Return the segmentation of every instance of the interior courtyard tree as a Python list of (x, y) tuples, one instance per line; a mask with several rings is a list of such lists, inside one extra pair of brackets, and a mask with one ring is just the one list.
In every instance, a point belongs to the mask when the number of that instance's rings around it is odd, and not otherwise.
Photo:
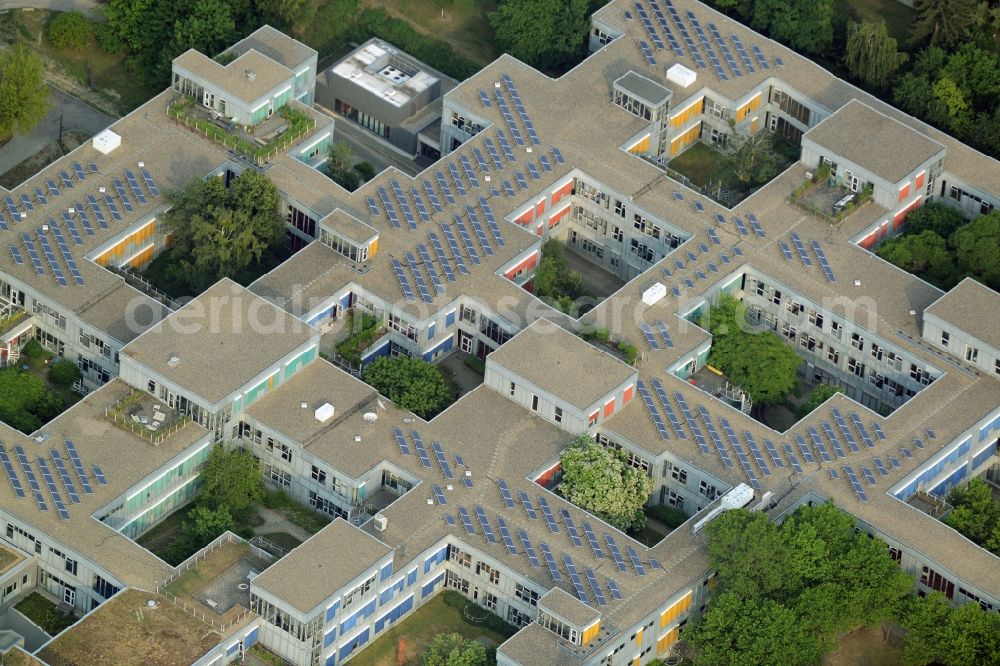
[(474, 639), (467, 639), (458, 633), (442, 633), (437, 635), (420, 657), (423, 666), (485, 666), (488, 662), (488, 655), (485, 646)]
[(404, 356), (380, 357), (365, 367), (363, 379), (402, 409), (411, 411), (424, 419), (432, 418), (447, 405), (451, 396), (441, 371), (435, 366), (419, 358)]
[(267, 176), (254, 170), (248, 170), (232, 180), (227, 190), (221, 178), (193, 179), (183, 190), (167, 195), (172, 207), (163, 215), (163, 223), (173, 241), (167, 273), (174, 280), (197, 293), (222, 278), (245, 279), (247, 270), (260, 261), (266, 252), (280, 246), (284, 241), (284, 223), (279, 211), (279, 194)]
[[(203, 469), (200, 474), (201, 490), (199, 504), (216, 513), (223, 508), (235, 519), (240, 520), (244, 519), (260, 505), (264, 497), (263, 481), (255, 459), (249, 452), (241, 449), (227, 450), (221, 446), (215, 446), (211, 451)], [(213, 522), (219, 517), (217, 513), (213, 519), (203, 517), (206, 522)]]
[(909, 665), (918, 666), (926, 664), (946, 664), (950, 666), (978, 666), (984, 664), (995, 664), (1000, 654), (1000, 614), (983, 610), (979, 604), (969, 602), (955, 606), (942, 594), (934, 592), (924, 597), (913, 597), (907, 600), (902, 613), (901, 624), (906, 633), (903, 642), (903, 662)]
[(990, 550), (996, 554), (1000, 554), (1000, 503), (993, 500), (991, 486), (980, 478), (974, 478), (966, 485), (954, 488), (949, 494), (948, 501), (955, 508), (943, 519), (946, 523), (974, 542)]
[(571, 442), (561, 455), (562, 480), (557, 491), (569, 501), (593, 513), (615, 527), (624, 531), (640, 529), (645, 523), (643, 508), (653, 491), (653, 481), (645, 472), (629, 464), (629, 458), (623, 450), (600, 445), (588, 436), (582, 435)]
[(732, 384), (740, 386), (758, 406), (782, 402), (797, 386), (797, 370), (802, 361), (793, 348), (769, 329), (757, 329), (746, 320), (746, 309), (742, 302), (724, 293), (711, 309), (708, 316), (702, 318), (700, 325), (712, 332), (713, 340), (707, 363), (723, 370)]

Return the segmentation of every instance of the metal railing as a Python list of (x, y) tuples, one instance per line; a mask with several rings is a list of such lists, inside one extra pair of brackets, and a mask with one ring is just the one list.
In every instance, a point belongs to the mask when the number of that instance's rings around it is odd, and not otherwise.
[(133, 389), (130, 393), (120, 398), (105, 409), (105, 416), (118, 427), (150, 441), (153, 446), (157, 445), (169, 436), (183, 427), (191, 418), (186, 415), (181, 415), (178, 421), (167, 428), (154, 430), (147, 429), (144, 424), (133, 422), (125, 413), (126, 409), (140, 400), (146, 393), (138, 389)]

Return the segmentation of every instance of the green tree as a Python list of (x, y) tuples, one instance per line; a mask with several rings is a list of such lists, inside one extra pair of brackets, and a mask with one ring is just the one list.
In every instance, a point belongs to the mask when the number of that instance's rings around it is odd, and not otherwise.
[(41, 379), (30, 373), (11, 367), (0, 369), (0, 420), (28, 435), (34, 431), (63, 410), (64, 403), (61, 397), (47, 389)]
[(364, 368), (364, 380), (402, 409), (410, 411), (425, 419), (431, 418), (447, 405), (451, 396), (440, 370), (435, 366), (419, 358), (402, 356), (379, 358)]
[(723, 370), (732, 383), (741, 387), (758, 406), (781, 402), (797, 386), (797, 370), (802, 361), (791, 347), (785, 343), (771, 330), (758, 331), (752, 330), (746, 320), (745, 307), (740, 301), (728, 295), (722, 295), (716, 305), (712, 307), (707, 318), (703, 318), (700, 325), (712, 332), (713, 340), (708, 363)]
[(952, 47), (967, 36), (974, 23), (976, 7), (976, 0), (916, 0), (914, 6), (917, 12), (917, 18), (912, 26), (911, 43), (918, 44), (928, 41), (935, 46)]
[(354, 166), (354, 170), (366, 181), (371, 180), (375, 175), (375, 167), (370, 161), (362, 161)]
[(279, 196), (275, 187), (266, 176), (253, 170), (248, 170), (233, 180), (228, 191), (219, 178), (193, 179), (183, 190), (167, 195), (172, 206), (162, 218), (173, 239), (171, 254), (173, 261), (167, 271), (175, 280), (197, 292), (223, 277), (238, 278), (259, 261), (268, 249), (277, 247), (284, 241), (284, 224), (279, 212)]
[(537, 268), (533, 282), (533, 292), (536, 296), (564, 312), (582, 312), (592, 306), (589, 301), (583, 304), (577, 303), (578, 299), (591, 297), (585, 286), (582, 276), (578, 271), (569, 268), (566, 258), (566, 246), (553, 238), (542, 246), (542, 259)]
[(826, 52), (833, 44), (833, 19), (834, 13), (832, 0), (756, 0), (752, 17), (751, 24), (756, 29), (766, 31), (770, 37), (787, 44), (796, 50), (812, 54), (820, 54)]
[(43, 79), (43, 67), (41, 58), (21, 43), (11, 47), (0, 50), (0, 140), (8, 139), (14, 132), (26, 133), (38, 124), (46, 115), (49, 109), (49, 90)]
[(442, 633), (435, 636), (432, 642), (421, 655), (422, 666), (486, 666), (488, 659), (485, 647), (480, 643), (471, 639), (466, 639), (459, 633)]
[(984, 611), (977, 603), (966, 603), (954, 608), (943, 594), (935, 592), (925, 597), (911, 597), (905, 607), (901, 623), (906, 633), (903, 642), (903, 662), (915, 666), (935, 663), (953, 666), (978, 666), (984, 664), (996, 664), (1000, 648), (1000, 614)]
[(704, 617), (685, 631), (684, 636), (697, 650), (693, 663), (697, 666), (754, 666), (781, 664), (785, 666), (793, 666), (819, 663), (823, 652), (821, 644), (817, 637), (799, 622), (794, 611), (770, 599), (740, 596), (731, 592), (724, 592), (713, 599)]
[(944, 519), (946, 523), (977, 544), (983, 545), (997, 542), (989, 548), (1000, 555), (1000, 505), (992, 499), (991, 487), (980, 478), (975, 478), (964, 486), (954, 488), (950, 493), (948, 500), (954, 508)]
[(190, 511), (187, 517), (189, 521), (182, 522), (182, 531), (190, 549), (195, 550), (202, 548), (220, 535), (227, 531), (235, 530), (236, 524), (227, 506), (222, 505), (214, 509), (204, 505), (199, 505)]
[(562, 480), (557, 491), (569, 501), (593, 513), (620, 530), (638, 530), (646, 523), (643, 509), (653, 490), (653, 480), (643, 472), (631, 466), (623, 450), (602, 447), (588, 436), (582, 435), (574, 440), (563, 452), (561, 458)]
[(329, 167), (331, 171), (346, 171), (351, 167), (351, 163), (353, 156), (350, 145), (345, 141), (339, 141), (331, 144), (329, 152)]
[(584, 54), (589, 28), (588, 15), (588, 0), (505, 0), (489, 16), (489, 22), (493, 29), (496, 42), (502, 50), (537, 68), (545, 70), (560, 68), (574, 62)]
[(959, 281), (961, 277), (951, 252), (945, 239), (932, 231), (924, 231), (917, 234), (908, 234), (888, 239), (879, 245), (875, 251), (876, 255), (904, 270), (923, 278), (944, 289), (948, 289)]
[[(829, 503), (803, 506), (778, 526), (765, 514), (744, 510), (726, 511), (706, 526), (710, 564), (718, 573), (721, 592), (710, 604), (704, 619), (686, 633), (699, 652), (695, 664), (750, 664), (819, 663), (823, 652), (832, 649), (834, 637), (862, 625), (871, 627), (894, 616), (902, 599), (911, 591), (913, 582), (889, 556), (885, 544), (856, 530), (853, 518)], [(781, 639), (771, 636), (778, 617), (790, 635)], [(757, 624), (768, 641), (760, 643), (752, 629)]]
[(979, 281), (994, 289), (1000, 289), (1000, 211), (994, 210), (988, 214), (980, 216), (956, 230), (950, 240), (961, 267)]
[(263, 500), (264, 490), (262, 478), (255, 459), (249, 452), (240, 449), (226, 450), (221, 445), (213, 447), (199, 476), (202, 486), (200, 498), (200, 505), (211, 511), (217, 511), (224, 507), (234, 519), (241, 520), (250, 515)]
[(731, 123), (731, 132), (725, 150), (725, 156), (722, 161), (724, 169), (728, 170), (739, 183), (743, 191), (748, 191), (753, 187), (770, 181), (779, 172), (779, 159), (773, 148), (773, 135), (768, 132), (760, 131), (753, 135), (736, 132), (735, 123)]
[(803, 409), (803, 416), (810, 413), (817, 408), (832, 396), (843, 392), (842, 387), (826, 384), (820, 384), (814, 388), (808, 400)]
[(924, 231), (933, 231), (943, 238), (949, 238), (960, 226), (964, 225), (967, 221), (956, 207), (943, 203), (931, 201), (908, 213), (905, 218), (904, 227), (905, 233), (911, 235), (918, 234)]
[(885, 86), (901, 65), (908, 59), (908, 54), (898, 52), (896, 39), (889, 36), (884, 21), (873, 23), (865, 21), (860, 24), (852, 21), (848, 24), (846, 52), (844, 62), (851, 74), (869, 84), (880, 88)]
[(65, 386), (70, 386), (81, 377), (81, 372), (78, 366), (71, 361), (63, 359), (54, 361), (50, 366), (48, 373), (49, 378), (53, 383)]
[(55, 14), (48, 23), (46, 31), (48, 40), (54, 47), (65, 49), (81, 49), (87, 46), (92, 42), (94, 35), (93, 23), (79, 12), (60, 12)]

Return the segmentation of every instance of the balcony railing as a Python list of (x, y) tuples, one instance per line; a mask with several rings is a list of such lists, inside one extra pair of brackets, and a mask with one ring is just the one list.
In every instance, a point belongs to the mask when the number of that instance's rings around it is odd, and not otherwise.
[(263, 165), (314, 130), (316, 125), (315, 119), (286, 105), (277, 112), (289, 122), (289, 128), (263, 146), (259, 145), (243, 137), (237, 129), (227, 129), (203, 117), (193, 98), (183, 95), (168, 106), (167, 115), (192, 130), (205, 136), (229, 149), (258, 166)]

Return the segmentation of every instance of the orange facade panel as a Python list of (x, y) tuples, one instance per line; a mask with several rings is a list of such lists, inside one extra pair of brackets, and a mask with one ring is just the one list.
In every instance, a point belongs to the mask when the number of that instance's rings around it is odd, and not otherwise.
[(568, 204), (558, 211), (554, 213), (549, 217), (548, 224), (549, 228), (556, 226), (568, 213), (572, 205)]
[(693, 597), (693, 591), (689, 591), (680, 600), (676, 602), (661, 613), (659, 627), (662, 629), (673, 623), (678, 617), (689, 609), (692, 603)]
[(610, 418), (613, 414), (615, 409), (615, 401), (613, 398), (607, 402), (604, 407), (604, 418), (606, 419)]
[(626, 387), (623, 394), (623, 404), (627, 404), (632, 398), (634, 394), (634, 385), (629, 385), (631, 386)]
[(632, 154), (639, 154), (646, 153), (649, 149), (651, 135), (647, 134), (640, 140), (632, 146), (628, 148), (628, 152)]
[(902, 187), (899, 191), (898, 197), (898, 201), (904, 201), (909, 197), (910, 193), (910, 184), (908, 183)]
[(144, 225), (118, 242), (113, 246), (94, 259), (96, 264), (106, 267), (112, 264), (119, 265), (126, 261), (141, 248), (150, 244), (155, 235), (157, 221), (153, 220)]
[(551, 196), (551, 202), (553, 206), (564, 197), (571, 195), (573, 188), (573, 180), (565, 184), (554, 191)]
[(598, 622), (593, 625), (585, 629), (582, 636), (582, 641), (583, 645), (589, 644), (600, 632), (600, 622)]
[(700, 136), (702, 125), (700, 121), (698, 124), (674, 138), (670, 144), (670, 155), (674, 156), (681, 152), (696, 141)]
[(522, 271), (530, 270), (537, 265), (538, 257), (538, 253), (535, 252), (505, 273), (505, 276), (509, 279), (513, 280), (517, 274)]
[(925, 170), (916, 175), (915, 182), (914, 191), (917, 192), (923, 189), (925, 182), (926, 174)]
[(759, 109), (762, 95), (759, 91), (756, 95), (747, 102), (738, 108), (736, 114), (736, 122), (743, 122), (750, 113)]
[(682, 127), (694, 118), (702, 113), (704, 106), (704, 97), (700, 97), (688, 106), (683, 108), (670, 118), (670, 124), (674, 129)]

